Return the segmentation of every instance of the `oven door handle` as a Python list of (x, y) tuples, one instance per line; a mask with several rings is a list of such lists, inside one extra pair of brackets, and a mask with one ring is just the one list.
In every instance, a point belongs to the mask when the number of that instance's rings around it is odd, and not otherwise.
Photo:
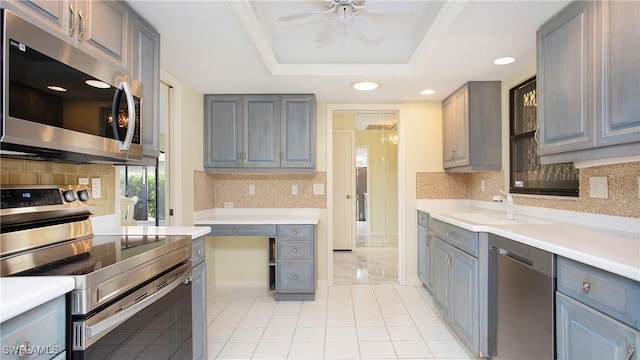
[[(182, 284), (189, 284), (192, 280), (191, 275), (191, 271), (184, 271), (181, 275), (162, 289), (157, 291), (151, 295), (146, 297), (129, 307), (118, 312), (114, 315), (93, 325), (88, 325), (86, 320), (74, 322), (73, 327), (73, 351), (84, 350), (111, 330), (130, 318), (143, 309), (152, 304)], [(187, 270), (191, 270), (191, 264), (189, 263), (184, 266), (188, 266)]]

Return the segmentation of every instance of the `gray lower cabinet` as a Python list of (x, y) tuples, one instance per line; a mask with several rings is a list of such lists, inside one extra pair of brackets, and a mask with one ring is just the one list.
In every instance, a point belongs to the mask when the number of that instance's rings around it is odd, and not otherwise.
[(432, 265), (429, 269), (431, 273), (431, 290), (436, 307), (460, 339), (472, 353), (478, 356), (486, 355), (488, 351), (487, 332), (488, 334), (487, 322), (482, 320), (481, 311), (484, 311), (486, 319), (487, 306), (486, 301), (481, 301), (482, 297), (480, 289), (481, 270), (479, 256), (480, 252), (479, 247), (480, 237), (479, 233), (472, 232), (431, 218), (429, 222), (433, 230), (430, 249), (430, 260)]
[(316, 274), (315, 249), (315, 226), (311, 225), (278, 225), (276, 228), (277, 233), (276, 256), (276, 270), (275, 296), (276, 300), (315, 300)]
[(1, 359), (55, 359), (64, 358), (66, 346), (66, 303), (64, 295), (47, 302), (0, 324), (0, 342), (2, 346)]
[(144, 98), (142, 104), (142, 120), (141, 124), (142, 130), (142, 135), (143, 155), (154, 158), (159, 156), (160, 147), (159, 143), (160, 133), (160, 35), (152, 26), (139, 16), (133, 16), (133, 33), (131, 49), (131, 68), (132, 76), (143, 84)]
[(193, 359), (206, 359), (208, 355), (207, 350), (207, 296), (206, 283), (205, 242), (205, 237), (201, 237), (193, 240), (192, 245), (192, 282), (191, 286), (192, 292), (192, 333)]
[(501, 170), (501, 83), (497, 81), (476, 81), (466, 83), (443, 101), (443, 167), (448, 172), (480, 171)]
[(285, 171), (315, 171), (315, 95), (215, 95), (207, 94), (204, 99), (204, 166), (207, 171), (216, 172), (232, 171), (236, 172)]
[(428, 214), (419, 211), (418, 214), (417, 244), (418, 254), (418, 277), (427, 289), (427, 290), (432, 291), (432, 274), (431, 267), (433, 266), (432, 257), (432, 249), (431, 251), (432, 243), (433, 231), (428, 228), (429, 216)]
[(640, 97), (640, 62), (628, 60), (640, 57), (640, 47), (628, 45), (640, 43), (640, 3), (636, 1), (577, 1), (570, 4), (540, 27), (537, 33), (537, 83), (538, 95), (539, 147), (538, 151), (542, 163), (553, 163), (589, 160), (636, 155), (640, 152)]
[(640, 344), (640, 283), (581, 263), (558, 256), (557, 261), (556, 324), (556, 343), (558, 359), (637, 359), (637, 349)]

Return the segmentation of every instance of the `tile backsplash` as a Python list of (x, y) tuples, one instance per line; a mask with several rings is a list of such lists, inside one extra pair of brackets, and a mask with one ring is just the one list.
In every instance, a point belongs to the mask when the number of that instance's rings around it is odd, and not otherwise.
[(106, 215), (115, 213), (115, 170), (113, 166), (108, 164), (78, 164), (12, 159), (1, 158), (0, 161), (0, 185), (57, 185), (78, 184), (78, 178), (101, 178), (101, 199), (95, 199), (96, 203), (94, 215)]
[[(627, 163), (579, 169), (579, 177), (580, 185), (578, 198), (564, 198), (552, 196), (514, 196), (515, 204), (521, 205), (617, 216), (636, 218), (640, 218), (640, 202), (638, 184), (640, 176), (640, 162)], [(504, 172), (484, 172), (464, 174), (450, 174), (439, 172), (432, 173), (418, 173), (416, 178), (417, 184), (416, 199), (466, 199), (490, 201), (492, 196), (498, 194), (498, 190), (506, 188)], [(604, 199), (589, 197), (589, 178), (595, 176), (606, 176), (608, 181), (608, 198)], [(484, 191), (481, 191), (481, 184), (484, 180)]]
[[(194, 176), (194, 185), (198, 195), (194, 201), (194, 210), (199, 211), (214, 208), (223, 208), (226, 203), (233, 203), (233, 208), (326, 208), (326, 172), (320, 172), (309, 174), (213, 174), (200, 171), (195, 171)], [(313, 184), (321, 184), (324, 190), (322, 195), (313, 195)], [(292, 194), (293, 185), (297, 186), (297, 195)], [(251, 195), (249, 190), (252, 185), (255, 190), (255, 194)]]

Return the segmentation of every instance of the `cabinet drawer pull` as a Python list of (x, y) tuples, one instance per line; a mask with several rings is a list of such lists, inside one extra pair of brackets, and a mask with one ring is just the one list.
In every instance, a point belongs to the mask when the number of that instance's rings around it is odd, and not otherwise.
[(297, 235), (298, 234), (298, 230), (296, 229), (293, 230), (293, 235)]
[(293, 248), (293, 252), (296, 253), (298, 252), (297, 248)]
[(201, 250), (199, 249), (196, 250), (196, 255), (201, 255)]
[(294, 280), (297, 280), (298, 279), (297, 274), (294, 274), (293, 277)]
[(587, 282), (583, 282), (581, 285), (581, 287), (584, 293), (588, 293), (590, 289), (590, 284)]
[(633, 355), (635, 352), (635, 347), (633, 345), (629, 345), (628, 348), (628, 353), (626, 358), (624, 359), (626, 360), (630, 360)]
[(233, 233), (238, 233), (238, 228), (234, 228), (233, 231)]

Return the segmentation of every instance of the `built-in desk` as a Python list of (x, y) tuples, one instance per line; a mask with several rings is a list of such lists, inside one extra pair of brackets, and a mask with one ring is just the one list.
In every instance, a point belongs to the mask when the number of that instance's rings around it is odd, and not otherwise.
[(317, 276), (316, 246), (316, 226), (319, 220), (319, 212), (315, 209), (215, 209), (197, 213), (194, 224), (198, 226), (206, 226), (210, 228), (209, 236), (258, 236), (267, 238), (268, 270), (268, 290), (275, 291), (275, 300), (314, 300)]

